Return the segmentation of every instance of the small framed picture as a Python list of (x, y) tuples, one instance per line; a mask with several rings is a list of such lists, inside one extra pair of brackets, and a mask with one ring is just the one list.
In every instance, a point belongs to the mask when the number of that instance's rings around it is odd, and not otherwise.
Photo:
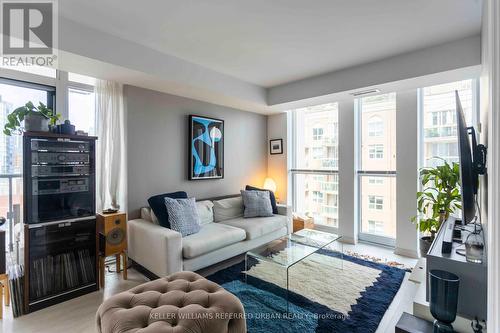
[(272, 139), (274, 140), (270, 140), (270, 154), (272, 155), (279, 154), (283, 154), (283, 140), (281, 139)]

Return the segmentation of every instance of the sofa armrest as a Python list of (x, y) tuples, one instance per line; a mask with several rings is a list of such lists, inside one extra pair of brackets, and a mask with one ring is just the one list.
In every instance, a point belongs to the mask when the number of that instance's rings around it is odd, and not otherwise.
[(291, 206), (287, 206), (286, 204), (277, 204), (278, 213), (279, 215), (283, 215), (288, 216), (289, 214), (289, 209), (291, 212)]
[(153, 273), (160, 277), (168, 275), (182, 270), (183, 263), (182, 258), (182, 237), (180, 233), (163, 227), (142, 219), (128, 220), (128, 253), (130, 258)]
[(289, 235), (292, 231), (292, 207), (285, 204), (277, 204), (278, 211), (278, 215), (288, 216), (287, 217), (287, 225), (288, 233)]

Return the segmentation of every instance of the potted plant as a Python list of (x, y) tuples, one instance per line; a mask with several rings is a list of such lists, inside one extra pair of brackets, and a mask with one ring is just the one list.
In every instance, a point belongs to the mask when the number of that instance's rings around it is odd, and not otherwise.
[(420, 240), (420, 251), (422, 258), (426, 255), (443, 221), (446, 221), (450, 214), (455, 212), (461, 209), (460, 178), (459, 164), (454, 162), (450, 165), (445, 159), (434, 157), (443, 161), (442, 165), (434, 167), (427, 167), (421, 168), (419, 172), (422, 190), (417, 193), (417, 207), (418, 215), (412, 218), (412, 222), (416, 224), (418, 229), (423, 234)]
[[(7, 122), (4, 126), (4, 134), (9, 136), (13, 134), (19, 134), (25, 131), (49, 131), (49, 124), (54, 126), (60, 117), (60, 114), (56, 114), (51, 108), (49, 108), (44, 104), (40, 102), (37, 108), (31, 101), (22, 106), (17, 108), (7, 116)], [(24, 121), (24, 127), (20, 124)]]

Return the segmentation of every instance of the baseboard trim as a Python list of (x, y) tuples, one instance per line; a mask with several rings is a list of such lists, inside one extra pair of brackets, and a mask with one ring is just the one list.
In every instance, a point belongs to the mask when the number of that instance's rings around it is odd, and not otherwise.
[(159, 278), (159, 276), (158, 276), (147, 269), (133, 260), (129, 258), (128, 259), (128, 260), (130, 264), (130, 268), (132, 268), (136, 270), (147, 278), (151, 280), (155, 280)]
[(341, 241), (343, 243), (356, 245), (357, 243), (357, 239), (352, 237), (350, 237), (342, 236)]
[(394, 250), (394, 254), (400, 255), (412, 258), (418, 259), (419, 257), (419, 255), (417, 251), (403, 248), (396, 247)]

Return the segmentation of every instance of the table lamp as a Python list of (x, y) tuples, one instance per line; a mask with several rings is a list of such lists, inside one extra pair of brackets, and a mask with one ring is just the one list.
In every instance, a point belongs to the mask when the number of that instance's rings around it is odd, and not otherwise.
[(263, 186), (264, 189), (274, 192), (276, 192), (276, 185), (275, 181), (271, 178), (267, 177), (268, 178), (265, 178)]

